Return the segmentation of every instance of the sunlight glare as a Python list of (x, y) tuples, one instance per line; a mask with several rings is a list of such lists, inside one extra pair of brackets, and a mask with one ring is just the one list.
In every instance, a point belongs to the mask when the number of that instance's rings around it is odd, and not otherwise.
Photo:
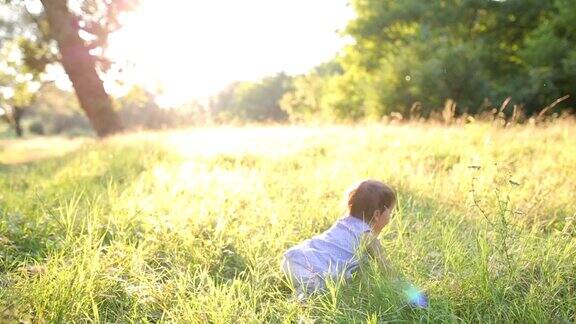
[(317, 0), (313, 1), (299, 0), (286, 1), (276, 0), (252, 0), (240, 1), (220, 0), (208, 1), (144, 0), (140, 9), (123, 17), (124, 28), (111, 37), (108, 53), (113, 59), (127, 65), (123, 73), (127, 79), (161, 95), (159, 99), (167, 105), (173, 105), (195, 98), (205, 98), (216, 93), (231, 82), (239, 80), (253, 80), (282, 71), (289, 73), (302, 73), (318, 64), (331, 59), (348, 40), (339, 36), (336, 31), (345, 27), (346, 23), (353, 15), (352, 9), (346, 4), (346, 0)]

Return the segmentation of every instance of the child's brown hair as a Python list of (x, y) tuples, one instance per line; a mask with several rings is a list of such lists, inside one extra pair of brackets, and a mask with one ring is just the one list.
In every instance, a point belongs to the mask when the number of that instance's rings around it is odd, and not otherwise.
[(388, 185), (376, 180), (366, 180), (361, 182), (350, 190), (348, 194), (348, 204), (349, 214), (354, 217), (359, 218), (369, 223), (371, 222), (375, 211), (378, 210), (382, 211), (388, 208), (392, 208), (396, 201), (396, 194)]

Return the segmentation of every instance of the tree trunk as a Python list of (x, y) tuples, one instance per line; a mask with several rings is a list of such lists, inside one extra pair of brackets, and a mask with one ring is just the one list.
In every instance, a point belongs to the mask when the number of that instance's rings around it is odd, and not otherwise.
[(100, 137), (104, 137), (120, 131), (123, 127), (118, 115), (113, 111), (111, 98), (105, 91), (103, 84), (96, 70), (96, 62), (94, 57), (89, 53), (89, 49), (79, 35), (79, 26), (76, 18), (67, 6), (67, 0), (41, 0), (45, 11), (52, 35), (58, 44), (61, 57), (61, 62), (74, 88), (81, 107), (85, 112), (93, 128)]
[(23, 129), (21, 124), (21, 120), (24, 113), (24, 107), (13, 106), (13, 123), (17, 138), (18, 137), (22, 137), (23, 135)]

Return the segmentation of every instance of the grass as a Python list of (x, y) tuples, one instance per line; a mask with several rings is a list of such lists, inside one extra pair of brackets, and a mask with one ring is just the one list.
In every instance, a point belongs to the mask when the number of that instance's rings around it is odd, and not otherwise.
[[(0, 321), (67, 322), (247, 322), (276, 321), (359, 322), (401, 321), (502, 322), (575, 322), (576, 316), (576, 200), (574, 195), (576, 174), (576, 124), (559, 122), (544, 127), (520, 126), (504, 129), (484, 124), (448, 127), (426, 125), (334, 127), (313, 128), (295, 127), (222, 128), (130, 134), (97, 142), (88, 138), (72, 140), (45, 139), (50, 150), (26, 154), (19, 147), (42, 147), (41, 140), (2, 143), (0, 152)], [(378, 178), (398, 189), (399, 205), (391, 224), (380, 236), (391, 261), (405, 276), (428, 293), (431, 305), (427, 310), (410, 309), (382, 275), (369, 263), (346, 285), (338, 284), (303, 305), (295, 301), (279, 269), (280, 256), (286, 248), (329, 227), (345, 211), (341, 195), (351, 183), (364, 178)]]

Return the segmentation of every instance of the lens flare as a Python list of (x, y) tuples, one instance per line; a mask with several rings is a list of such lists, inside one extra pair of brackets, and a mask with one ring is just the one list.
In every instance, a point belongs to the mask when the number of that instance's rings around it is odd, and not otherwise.
[(405, 289), (404, 288), (404, 292), (407, 298), (409, 303), (412, 307), (419, 308), (424, 308), (428, 307), (428, 298), (423, 292), (412, 286)]

